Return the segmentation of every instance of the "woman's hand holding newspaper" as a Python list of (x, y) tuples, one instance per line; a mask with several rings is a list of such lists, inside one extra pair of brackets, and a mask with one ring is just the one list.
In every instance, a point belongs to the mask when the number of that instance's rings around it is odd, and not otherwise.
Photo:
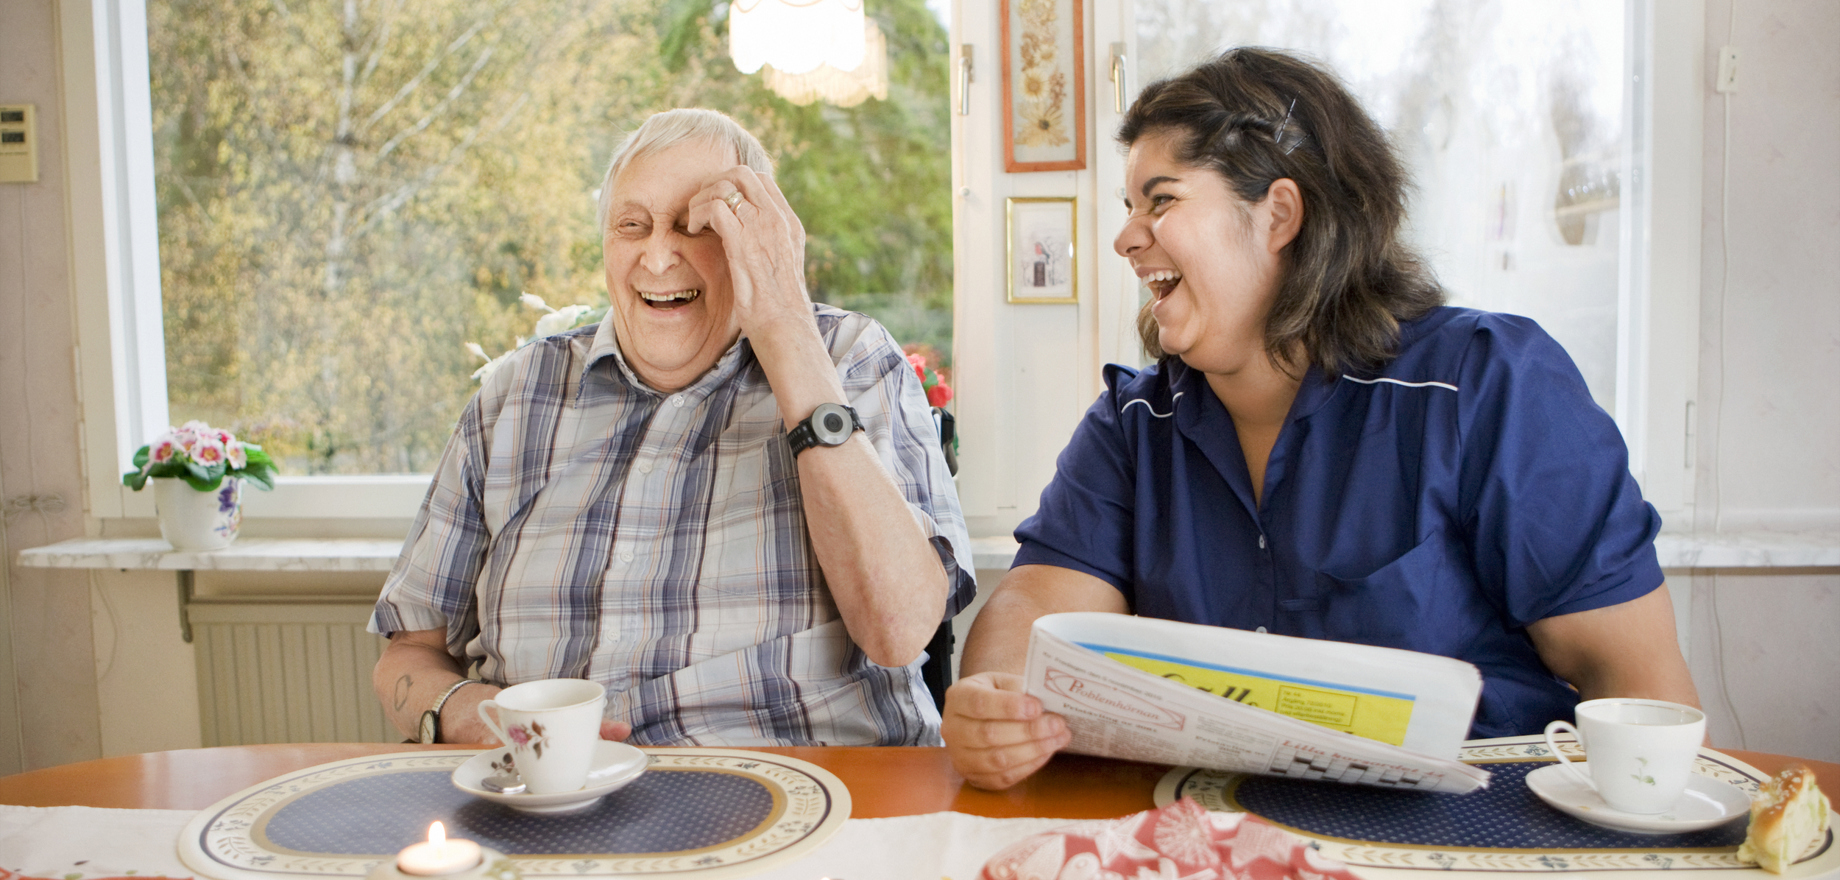
[(1036, 771), (1073, 738), (1060, 715), (1043, 712), (1040, 699), (1024, 692), (1024, 676), (1003, 672), (984, 672), (959, 679), (947, 692), (941, 731), (955, 769), (975, 787), (990, 790), (1007, 789)]

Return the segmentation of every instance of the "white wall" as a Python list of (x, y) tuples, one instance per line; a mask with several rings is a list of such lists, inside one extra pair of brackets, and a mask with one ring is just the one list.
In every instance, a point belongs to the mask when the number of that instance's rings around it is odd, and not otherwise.
[[(1840, 532), (1840, 373), (1840, 59), (1831, 48), (1840, 31), (1840, 3), (1756, 0), (1734, 0), (1706, 0), (1706, 70), (1715, 72), (1717, 48), (1734, 44), (1741, 52), (1739, 91), (1728, 98), (1705, 89), (1701, 342), (1697, 432), (1696, 530), (1766, 530)], [(1692, 671), (1710, 716), (1713, 743), (1840, 761), (1840, 573), (1827, 570), (1693, 572)]]
[(87, 572), (24, 568), (16, 564), (17, 550), (84, 535), (78, 428), (70, 270), (76, 256), (68, 253), (63, 118), (60, 94), (56, 5), (52, 0), (7, 0), (0, 14), (0, 101), (36, 104), (40, 182), (0, 184), (0, 414), (0, 483), (8, 499), (57, 496), (66, 504), (61, 512), (24, 512), (7, 518), (0, 539), (7, 573), (0, 587), (11, 592), (0, 611), (6, 613), (17, 685), (17, 703), (0, 697), (0, 726), (19, 735), (0, 734), (0, 773), (98, 757), (101, 739), (90, 618), (90, 578)]

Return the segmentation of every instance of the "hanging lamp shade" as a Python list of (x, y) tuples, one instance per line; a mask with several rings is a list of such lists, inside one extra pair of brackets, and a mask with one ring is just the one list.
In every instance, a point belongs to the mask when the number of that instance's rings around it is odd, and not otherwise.
[(730, 54), (738, 70), (745, 74), (754, 74), (766, 63), (783, 73), (803, 74), (825, 64), (842, 71), (854, 70), (862, 64), (865, 51), (863, 0), (732, 0), (729, 11)]
[(802, 106), (821, 100), (840, 107), (856, 106), (871, 97), (885, 101), (888, 90), (886, 37), (874, 20), (865, 18), (864, 25), (865, 52), (862, 62), (856, 69), (845, 71), (826, 63), (803, 74), (785, 73), (770, 63), (761, 69), (763, 83), (774, 92), (794, 104)]

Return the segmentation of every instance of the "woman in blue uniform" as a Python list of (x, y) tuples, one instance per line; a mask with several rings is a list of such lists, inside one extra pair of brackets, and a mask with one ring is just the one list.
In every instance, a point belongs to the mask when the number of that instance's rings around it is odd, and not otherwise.
[(1442, 290), (1400, 238), (1407, 179), (1385, 136), (1331, 73), (1277, 51), (1241, 48), (1144, 90), (1118, 134), (1127, 149), (1127, 221), (1113, 244), (1155, 296), (1139, 328), (1157, 364), (1140, 371), (1108, 366), (1105, 390), (1074, 434), (1035, 515), (1019, 526), (1017, 562), (977, 617), (965, 649), (962, 679), (948, 693), (943, 732), (957, 770), (979, 787), (1005, 788), (1033, 772), (1070, 739), (1065, 723), (1020, 690), (1030, 624), (1043, 613), (1105, 611), (1416, 650), (1459, 658), (1480, 667), (1485, 685), (1471, 733), (1475, 738), (1537, 732), (1583, 699), (1634, 695), (1697, 705), (1652, 542), (1661, 522), (1629, 474), (1626, 447), (1564, 350), (1529, 319), (1442, 306)]

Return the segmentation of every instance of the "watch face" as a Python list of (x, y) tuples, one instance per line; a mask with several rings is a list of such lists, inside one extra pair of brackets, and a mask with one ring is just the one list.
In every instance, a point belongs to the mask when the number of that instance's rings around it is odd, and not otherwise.
[(845, 407), (835, 404), (823, 404), (816, 409), (811, 420), (813, 431), (818, 441), (827, 446), (839, 445), (848, 439), (854, 428), (849, 412)]
[(421, 715), (418, 727), (418, 742), (430, 744), (435, 742), (436, 725), (438, 716), (431, 710), (427, 710)]

